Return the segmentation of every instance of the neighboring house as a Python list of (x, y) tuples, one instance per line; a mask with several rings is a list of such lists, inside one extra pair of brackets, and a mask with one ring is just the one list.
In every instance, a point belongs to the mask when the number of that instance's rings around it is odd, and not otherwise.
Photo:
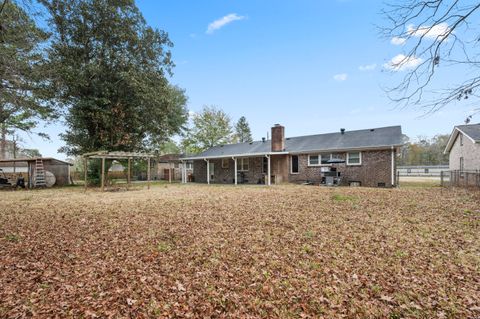
[(358, 185), (374, 187), (391, 187), (396, 185), (396, 155), (403, 143), (401, 127), (397, 126), (351, 131), (339, 130), (341, 132), (285, 138), (283, 126), (276, 124), (271, 130), (272, 139), (252, 142), (216, 146), (194, 156), (184, 157), (183, 160), (193, 160), (193, 176), (195, 182), (234, 183), (249, 183), (258, 184), (262, 183), (307, 182), (320, 183), (325, 181), (326, 176), (331, 176), (332, 171), (340, 176), (339, 183), (343, 185)]
[(450, 169), (448, 165), (419, 165), (417, 166), (399, 166), (397, 167), (397, 171), (400, 176), (440, 176), (442, 171), (446, 171)]
[(460, 125), (454, 127), (449, 139), (445, 150), (445, 154), (449, 153), (449, 166), (450, 170), (469, 171), (475, 171), (480, 170), (480, 123), (476, 124)]
[[(167, 154), (159, 156), (157, 164), (157, 175), (159, 179), (177, 181), (182, 180), (182, 172), (185, 172), (187, 177), (192, 176), (193, 170), (193, 162), (189, 161), (182, 162), (180, 159), (182, 154)], [(184, 170), (184, 165), (185, 167), (185, 171)]]

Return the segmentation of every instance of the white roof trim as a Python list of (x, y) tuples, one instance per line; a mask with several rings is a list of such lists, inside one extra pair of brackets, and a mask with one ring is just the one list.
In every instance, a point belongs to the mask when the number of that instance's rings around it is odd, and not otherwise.
[(286, 151), (280, 152), (274, 152), (252, 153), (234, 154), (230, 155), (208, 156), (200, 156), (180, 158), (180, 160), (195, 160), (224, 158), (239, 157), (249, 157), (271, 155), (277, 155), (300, 154), (306, 154), (328, 152), (351, 151), (357, 151), (378, 150), (389, 149), (403, 146), (405, 144), (399, 144), (397, 145), (390, 145), (371, 147), (360, 147), (350, 148), (336, 149), (306, 150), (291, 152)]
[(474, 143), (476, 143), (476, 141), (462, 130), (455, 126), (452, 132), (445, 148), (444, 153), (445, 154), (449, 153), (460, 131), (460, 133), (461, 133), (468, 138)]
[(208, 156), (200, 156), (190, 157), (180, 158), (180, 160), (193, 160), (212, 159), (222, 158), (243, 157), (252, 157), (256, 156), (256, 157), (268, 155), (283, 155), (290, 154), (287, 152), (264, 152), (260, 153), (250, 153), (236, 154), (228, 155)]
[(392, 147), (397, 148), (402, 146), (405, 144), (398, 144), (396, 145), (375, 146), (373, 147), (354, 147), (350, 148), (332, 149), (321, 149), (296, 151), (294, 152), (289, 152), (289, 154), (307, 154), (318, 153), (337, 152), (358, 151), (379, 150), (391, 150)]

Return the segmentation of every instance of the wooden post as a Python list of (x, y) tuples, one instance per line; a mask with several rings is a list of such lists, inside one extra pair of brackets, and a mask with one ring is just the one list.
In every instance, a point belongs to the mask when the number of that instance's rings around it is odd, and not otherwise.
[(127, 175), (127, 188), (130, 187), (131, 181), (131, 158), (128, 158), (128, 162)]
[(147, 162), (147, 188), (150, 189), (150, 185), (151, 169), (150, 167), (151, 161), (150, 157), (148, 157)]
[(101, 173), (101, 189), (102, 193), (104, 191), (105, 181), (105, 158), (103, 157), (102, 156)]
[(87, 191), (88, 181), (87, 182), (88, 164), (88, 158), (86, 157), (84, 157), (84, 188), (85, 192)]
[[(172, 183), (172, 164), (170, 161), (169, 166), (169, 183)], [(182, 181), (183, 179), (183, 174), (182, 176)]]

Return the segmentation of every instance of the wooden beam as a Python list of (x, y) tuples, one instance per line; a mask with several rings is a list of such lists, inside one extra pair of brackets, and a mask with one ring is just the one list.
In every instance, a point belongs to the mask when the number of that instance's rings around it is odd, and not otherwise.
[(102, 158), (101, 173), (101, 189), (102, 193), (104, 191), (105, 181), (105, 158)]
[(86, 157), (84, 157), (84, 189), (85, 193), (87, 191), (88, 183), (88, 158)]
[(131, 158), (128, 158), (128, 162), (127, 177), (127, 187), (130, 187), (131, 181)]
[(151, 173), (151, 166), (150, 168), (151, 161), (149, 157), (147, 160), (147, 185), (148, 189), (150, 189), (150, 185)]
[[(172, 183), (172, 164), (170, 161), (169, 166), (169, 183)], [(182, 176), (182, 181), (183, 179), (183, 175)], [(183, 174), (183, 170), (182, 173)]]

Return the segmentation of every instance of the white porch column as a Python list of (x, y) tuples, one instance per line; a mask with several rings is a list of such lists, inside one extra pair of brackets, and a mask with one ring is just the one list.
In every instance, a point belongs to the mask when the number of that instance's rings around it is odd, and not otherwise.
[(237, 179), (238, 179), (237, 174), (237, 159), (236, 157), (232, 157), (232, 158), (234, 161), (234, 178), (235, 184), (236, 186), (238, 182)]
[(395, 184), (395, 155), (394, 148), (392, 145), (391, 150), (391, 180), (392, 188)]
[[(182, 165), (181, 172), (181, 181), (182, 183), (186, 183), (186, 177), (185, 179), (186, 173), (185, 175), (186, 170), (185, 165), (185, 161), (181, 161)], [(172, 174), (172, 169), (170, 168), (169, 176), (170, 175)]]
[(207, 164), (207, 184), (210, 184), (210, 170), (209, 161), (210, 160), (206, 159), (205, 160)]
[(271, 184), (271, 159), (270, 155), (266, 155), (267, 159), (267, 175), (268, 173), (267, 179), (268, 177), (267, 181), (267, 185), (270, 186)]

